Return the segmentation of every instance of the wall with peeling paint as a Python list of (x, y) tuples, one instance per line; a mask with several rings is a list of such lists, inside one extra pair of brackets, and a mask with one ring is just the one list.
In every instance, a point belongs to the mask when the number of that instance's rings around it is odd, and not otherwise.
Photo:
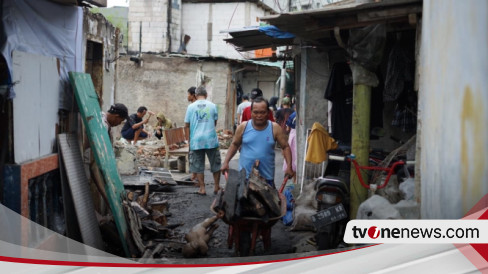
[(488, 1), (450, 1), (424, 1), (421, 52), (419, 104), (420, 142), (421, 149), (416, 157), (419, 165), (421, 180), (421, 210), (422, 218), (440, 218), (455, 219), (463, 217), (488, 191), (488, 49)]
[(315, 49), (310, 49), (306, 48), (301, 50), (301, 56), (294, 62), (298, 63), (297, 70), (298, 75), (297, 80), (300, 84), (297, 96), (298, 97), (297, 110), (297, 170), (298, 178), (302, 178), (303, 174), (302, 168), (305, 156), (304, 153), (305, 144), (307, 137), (307, 129), (311, 129), (314, 122), (318, 122), (327, 128), (328, 122), (328, 101), (323, 97), (330, 73), (329, 66), (329, 58), (326, 52), (320, 52)]
[[(207, 85), (208, 98), (217, 105), (219, 113), (217, 128), (222, 129), (224, 124), (226, 109), (227, 76), (229, 71), (229, 63), (226, 61), (198, 61), (187, 58), (170, 57), (168, 58), (155, 55), (143, 54), (143, 58), (144, 62), (142, 67), (129, 60), (129, 57), (125, 56), (118, 60), (117, 80), (118, 79), (115, 101), (125, 104), (128, 108), (130, 113), (135, 113), (139, 106), (145, 106), (150, 110), (157, 112), (163, 112), (172, 122), (176, 122), (178, 126), (184, 126), (184, 118), (188, 104), (187, 97), (187, 91), (189, 87), (196, 86), (197, 73), (200, 69), (211, 80)], [(114, 137), (120, 136), (120, 129), (115, 129)], [(149, 123), (152, 124), (157, 123), (154, 116)]]
[[(86, 52), (86, 47), (88, 40), (102, 44), (103, 48), (103, 58), (102, 60), (103, 64), (102, 75), (92, 75), (92, 78), (96, 77), (100, 77), (102, 82), (102, 88), (101, 92), (102, 96), (101, 101), (101, 109), (104, 111), (108, 110), (114, 102), (115, 81), (116, 59), (118, 55), (118, 34), (116, 34), (116, 28), (101, 14), (95, 14), (85, 8), (84, 11), (83, 25), (84, 31), (83, 48)], [(86, 53), (84, 51), (83, 56), (84, 66), (85, 68), (86, 57)]]

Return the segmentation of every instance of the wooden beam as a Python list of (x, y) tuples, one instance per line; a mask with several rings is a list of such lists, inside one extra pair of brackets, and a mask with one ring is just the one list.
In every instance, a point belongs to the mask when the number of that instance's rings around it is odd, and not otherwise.
[(358, 22), (367, 22), (381, 20), (387, 20), (400, 17), (409, 17), (410, 14), (416, 14), (422, 12), (422, 6), (418, 5), (414, 5), (412, 6), (392, 8), (388, 8), (377, 10), (369, 10), (365, 12), (361, 12), (357, 13)]
[(28, 218), (30, 217), (29, 206), (29, 180), (51, 171), (59, 168), (58, 154), (52, 154), (33, 161), (31, 161), (21, 164), (21, 216)]
[[(59, 168), (58, 154), (52, 154), (42, 158), (24, 163), (20, 165), (20, 180), (21, 188), (20, 186), (21, 198), (21, 215), (26, 218), (30, 218), (29, 205), (29, 180), (36, 177)], [(24, 246), (27, 246), (29, 242), (30, 222), (22, 221), (20, 229), (21, 229), (21, 241)]]

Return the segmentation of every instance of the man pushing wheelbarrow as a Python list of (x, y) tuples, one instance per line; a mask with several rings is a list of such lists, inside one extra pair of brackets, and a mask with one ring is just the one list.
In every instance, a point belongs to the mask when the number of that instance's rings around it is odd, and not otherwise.
[[(287, 165), (285, 173), (285, 178), (294, 176), (291, 163), (292, 158), (290, 148), (288, 144), (287, 139), (280, 126), (276, 123), (268, 120), (269, 104), (267, 100), (261, 97), (257, 97), (251, 104), (251, 120), (241, 123), (236, 130), (236, 133), (227, 153), (226, 157), (222, 165), (221, 171), (225, 174), (229, 171), (229, 163), (240, 147), (239, 173), (230, 173), (228, 177), (241, 176), (239, 182), (248, 181), (254, 166), (261, 179), (254, 185), (259, 186), (264, 197), (259, 203), (267, 205), (265, 213), (255, 206), (254, 212), (258, 214), (263, 214), (259, 222), (250, 222), (251, 231), (241, 224), (234, 223), (240, 216), (224, 216), (224, 221), (233, 222), (230, 226), (229, 231), (229, 246), (231, 247), (234, 242), (236, 245), (236, 251), (242, 256), (249, 255), (245, 247), (247, 243), (250, 243), (249, 251), (252, 255), (257, 234), (263, 235), (263, 241), (266, 248), (270, 246), (270, 232), (271, 226), (265, 225), (260, 225), (260, 222), (267, 224), (277, 216), (272, 217), (273, 211), (276, 211), (276, 207), (269, 199), (274, 196), (270, 190), (275, 188), (274, 177), (275, 169), (275, 154), (274, 147), (276, 141), (280, 145)], [(243, 185), (239, 196), (245, 195), (250, 186)], [(242, 210), (242, 207), (234, 207), (238, 210)], [(252, 233), (252, 240), (248, 240)], [(255, 166), (256, 160), (260, 163)], [(284, 204), (281, 201), (279, 208)], [(264, 185), (259, 183), (264, 180)], [(261, 234), (256, 231), (261, 229)], [(226, 185), (226, 192), (229, 190)], [(278, 197), (283, 196), (277, 193)], [(246, 179), (241, 177), (245, 175)], [(266, 194), (268, 191), (270, 195)]]

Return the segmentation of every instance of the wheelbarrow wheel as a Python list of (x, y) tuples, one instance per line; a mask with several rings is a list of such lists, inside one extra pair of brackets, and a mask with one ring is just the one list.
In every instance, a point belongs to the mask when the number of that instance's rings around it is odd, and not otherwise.
[(247, 231), (241, 231), (239, 235), (239, 255), (242, 256), (249, 256), (251, 245), (251, 233)]

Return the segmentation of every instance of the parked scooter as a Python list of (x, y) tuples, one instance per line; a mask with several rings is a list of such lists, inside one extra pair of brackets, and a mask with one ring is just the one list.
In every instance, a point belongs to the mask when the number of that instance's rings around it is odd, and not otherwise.
[(348, 220), (349, 220), (347, 213), (349, 210), (349, 187), (343, 178), (335, 176), (327, 176), (324, 178), (320, 178), (315, 181), (316, 199), (318, 206), (317, 214), (312, 216), (312, 220), (317, 230), (315, 238), (318, 250), (323, 250), (336, 248), (343, 242), (343, 238)]

